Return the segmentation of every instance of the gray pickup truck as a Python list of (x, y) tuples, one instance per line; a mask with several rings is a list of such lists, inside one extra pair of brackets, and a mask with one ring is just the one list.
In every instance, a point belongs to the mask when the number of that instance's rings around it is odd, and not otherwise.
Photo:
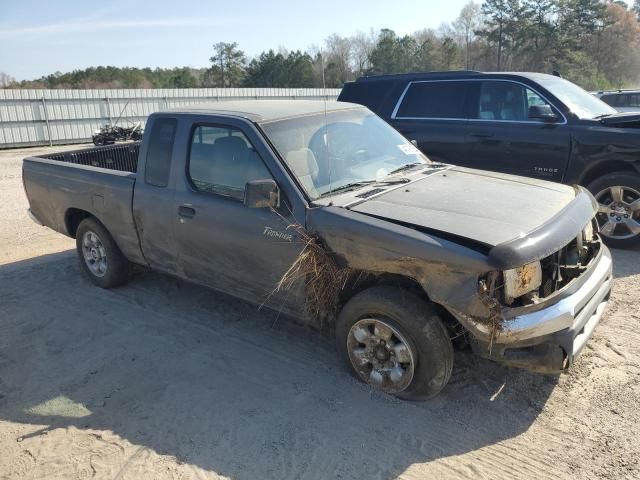
[[(227, 102), (151, 114), (141, 143), (102, 147), (24, 159), (23, 180), (33, 220), (75, 239), (81, 266), (95, 284), (106, 289), (125, 283), (131, 264), (138, 264), (213, 288), (257, 304), (263, 304), (335, 335), (338, 351), (356, 377), (384, 391), (408, 399), (426, 399), (440, 392), (452, 375), (453, 344), (469, 343), (477, 354), (502, 363), (544, 373), (562, 372), (572, 364), (599, 322), (611, 291), (612, 257), (596, 231), (597, 202), (585, 189), (432, 162), (369, 109), (350, 103), (274, 100)], [(298, 282), (282, 282), (293, 271), (304, 272)], [(320, 296), (325, 309), (311, 309)]]

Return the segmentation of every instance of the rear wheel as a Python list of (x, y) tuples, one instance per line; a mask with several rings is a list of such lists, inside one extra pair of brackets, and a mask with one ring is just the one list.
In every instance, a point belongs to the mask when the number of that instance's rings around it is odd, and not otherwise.
[(596, 217), (600, 228), (600, 233), (606, 243), (611, 247), (625, 248), (640, 244), (640, 176), (630, 173), (615, 173), (601, 177), (590, 184), (588, 188), (592, 192), (599, 204), (599, 209)]
[(449, 381), (453, 365), (453, 348), (446, 328), (430, 305), (412, 293), (393, 287), (382, 286), (370, 288), (356, 295), (345, 305), (338, 317), (336, 328), (336, 339), (339, 352), (355, 377), (385, 392), (402, 398), (416, 400), (431, 398), (439, 393)]
[(125, 283), (128, 279), (129, 263), (120, 250), (109, 233), (99, 222), (92, 218), (87, 218), (82, 221), (78, 227), (76, 234), (76, 246), (81, 265), (83, 269), (93, 283), (103, 288), (111, 288)]

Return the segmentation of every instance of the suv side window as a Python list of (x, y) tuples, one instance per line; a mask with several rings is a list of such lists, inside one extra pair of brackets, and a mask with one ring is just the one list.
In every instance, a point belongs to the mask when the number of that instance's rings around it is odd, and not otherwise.
[(166, 187), (168, 183), (170, 171), (172, 153), (177, 123), (176, 118), (160, 118), (155, 120), (151, 130), (148, 150), (145, 165), (145, 183), (159, 187)]
[(621, 98), (621, 95), (606, 94), (599, 98), (604, 102), (613, 107), (622, 106), (624, 106), (624, 102), (620, 102)]
[(248, 181), (266, 179), (272, 179), (271, 175), (261, 159), (245, 135), (239, 130), (232, 127), (200, 125), (195, 128), (192, 134), (188, 165), (188, 173), (192, 184), (197, 190), (233, 198), (244, 202), (245, 187)]
[(547, 105), (553, 108), (549, 103), (532, 90), (518, 83), (507, 81), (497, 81), (483, 81), (481, 86), (478, 105), (476, 110), (478, 119), (485, 120), (514, 121), (529, 121), (528, 113), (529, 107), (537, 105)]
[(413, 119), (467, 119), (465, 112), (465, 103), (470, 87), (470, 83), (463, 81), (420, 81), (410, 83), (397, 109), (392, 118)]
[(640, 93), (631, 93), (625, 95), (625, 99), (624, 106), (627, 107), (640, 108)]

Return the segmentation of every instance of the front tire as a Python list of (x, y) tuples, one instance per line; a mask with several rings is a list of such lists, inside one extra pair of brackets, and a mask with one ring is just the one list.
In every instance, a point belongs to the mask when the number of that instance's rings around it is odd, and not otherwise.
[(128, 280), (129, 268), (129, 262), (124, 256), (107, 230), (95, 218), (86, 218), (80, 224), (76, 232), (76, 247), (82, 269), (92, 282), (99, 287), (107, 289), (122, 285)]
[(444, 388), (450, 378), (453, 366), (453, 348), (446, 328), (430, 305), (412, 293), (395, 287), (380, 286), (368, 289), (355, 295), (343, 308), (338, 317), (336, 327), (337, 350), (356, 378), (385, 392), (408, 400), (424, 400), (434, 397)]
[(588, 188), (599, 203), (599, 210), (596, 217), (600, 228), (600, 233), (607, 245), (617, 248), (628, 248), (640, 244), (640, 176), (632, 173), (621, 172), (605, 175), (591, 183)]

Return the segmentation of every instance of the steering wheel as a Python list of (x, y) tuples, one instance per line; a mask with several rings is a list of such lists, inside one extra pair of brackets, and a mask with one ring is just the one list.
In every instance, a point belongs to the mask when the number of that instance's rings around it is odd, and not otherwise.
[(347, 160), (349, 164), (355, 164), (368, 160), (369, 155), (367, 150), (365, 149), (358, 149), (347, 157)]

